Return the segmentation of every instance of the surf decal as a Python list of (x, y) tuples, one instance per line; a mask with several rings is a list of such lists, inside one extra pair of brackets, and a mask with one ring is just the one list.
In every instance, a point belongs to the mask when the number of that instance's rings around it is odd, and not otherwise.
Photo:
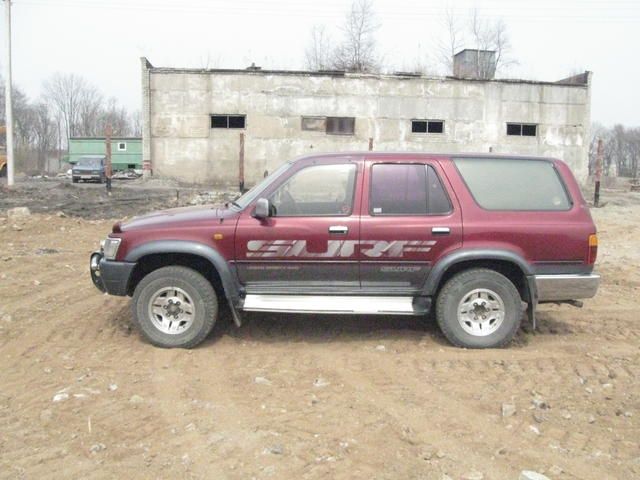
[(389, 241), (361, 240), (327, 240), (327, 247), (325, 252), (310, 251), (305, 240), (249, 240), (247, 244), (247, 258), (287, 258), (291, 257), (298, 258), (348, 258), (353, 256), (357, 246), (365, 256), (372, 258), (401, 258), (407, 253), (428, 253), (437, 242), (433, 240), (425, 241), (411, 240)]

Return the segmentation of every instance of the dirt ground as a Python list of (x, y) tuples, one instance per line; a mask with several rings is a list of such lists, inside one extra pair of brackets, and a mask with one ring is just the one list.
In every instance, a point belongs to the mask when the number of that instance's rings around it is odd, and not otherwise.
[[(525, 325), (509, 349), (473, 351), (451, 348), (434, 324), (407, 317), (348, 317), (253, 314), (239, 330), (224, 312), (211, 337), (196, 350), (161, 350), (143, 342), (132, 325), (128, 299), (101, 295), (90, 283), (87, 257), (109, 230), (112, 221), (56, 216), (61, 207), (48, 202), (49, 213), (36, 213), (22, 220), (8, 220), (4, 210), (35, 195), (2, 191), (0, 202), (0, 478), (110, 478), (319, 479), (517, 479), (521, 470), (535, 470), (555, 479), (640, 479), (640, 268), (640, 194), (604, 193), (605, 207), (593, 211), (602, 240), (597, 268), (604, 275), (601, 291), (580, 310), (569, 306), (542, 306), (536, 333)], [(107, 202), (101, 211), (122, 214), (122, 207)]]

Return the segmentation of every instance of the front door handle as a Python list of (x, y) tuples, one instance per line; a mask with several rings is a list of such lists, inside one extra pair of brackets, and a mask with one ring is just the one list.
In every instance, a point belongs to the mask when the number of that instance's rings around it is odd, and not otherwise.
[(437, 235), (446, 235), (450, 234), (450, 228), (448, 227), (433, 227), (432, 230), (432, 234)]
[(330, 226), (329, 229), (329, 233), (332, 234), (347, 234), (348, 232), (348, 227), (346, 226)]

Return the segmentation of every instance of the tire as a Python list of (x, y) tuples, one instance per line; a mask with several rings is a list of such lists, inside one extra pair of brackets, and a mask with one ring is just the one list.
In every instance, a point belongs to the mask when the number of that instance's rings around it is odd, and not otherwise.
[(1, 166), (3, 167), (0, 167), (0, 177), (4, 177), (7, 176), (7, 165), (6, 163)]
[[(134, 319), (144, 337), (154, 345), (165, 348), (193, 348), (204, 340), (213, 328), (218, 315), (218, 299), (210, 282), (195, 270), (180, 266), (170, 266), (158, 269), (145, 276), (139, 283), (134, 292), (132, 306)], [(186, 314), (191, 310), (191, 315)], [(153, 312), (161, 312), (161, 315)]]
[(77, 183), (79, 182), (79, 178), (75, 177), (72, 177), (72, 183)]
[(503, 347), (511, 342), (519, 328), (523, 315), (522, 302), (518, 291), (512, 282), (502, 274), (490, 269), (470, 269), (457, 274), (447, 281), (436, 299), (436, 319), (445, 337), (455, 346), (469, 348), (496, 348)]

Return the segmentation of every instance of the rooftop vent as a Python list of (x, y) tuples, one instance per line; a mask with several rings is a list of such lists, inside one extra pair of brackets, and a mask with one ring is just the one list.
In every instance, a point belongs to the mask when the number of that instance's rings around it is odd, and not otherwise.
[(462, 78), (487, 80), (494, 78), (496, 69), (496, 56), (495, 51), (471, 49), (465, 49), (454, 55), (453, 62), (453, 73), (454, 77)]
[(246, 70), (253, 71), (258, 71), (262, 69), (262, 67), (260, 66), (255, 65), (255, 64), (253, 61), (252, 64), (246, 68)]

